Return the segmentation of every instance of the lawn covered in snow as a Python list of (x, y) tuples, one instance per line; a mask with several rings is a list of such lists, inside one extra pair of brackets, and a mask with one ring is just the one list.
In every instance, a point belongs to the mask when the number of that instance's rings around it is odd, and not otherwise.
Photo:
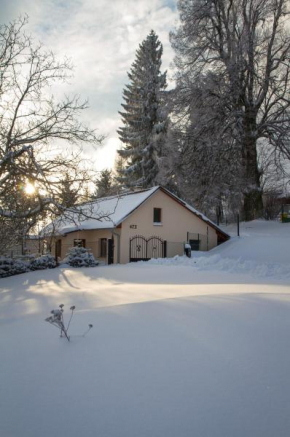
[[(182, 257), (125, 265), (77, 269), (63, 267), (52, 270), (32, 272), (0, 280), (0, 391), (0, 437), (90, 436), (116, 437), (287, 437), (290, 433), (290, 224), (256, 221), (241, 226), (241, 238), (234, 237), (227, 243), (207, 253), (195, 253), (192, 259)], [(60, 338), (56, 329), (44, 321), (52, 309), (64, 303), (66, 316), (71, 305), (77, 306), (70, 330), (72, 342)], [(95, 326), (85, 338), (81, 337), (89, 322)], [(225, 231), (235, 234), (235, 227), (226, 227)]]

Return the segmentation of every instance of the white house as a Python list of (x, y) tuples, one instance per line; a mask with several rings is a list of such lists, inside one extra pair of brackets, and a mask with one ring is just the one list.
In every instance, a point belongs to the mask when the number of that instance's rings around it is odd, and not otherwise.
[(184, 243), (188, 242), (194, 250), (210, 250), (231, 237), (210, 220), (191, 206), (164, 188), (157, 186), (152, 188), (104, 198), (78, 206), (80, 214), (71, 214), (69, 218), (60, 217), (52, 224), (46, 227), (44, 231), (45, 238), (52, 237), (52, 251), (58, 259), (63, 259), (68, 249), (76, 245), (80, 245), (90, 249), (95, 257), (109, 263), (127, 263), (131, 261), (143, 260), (160, 257), (171, 257), (175, 255), (182, 255), (184, 251)]

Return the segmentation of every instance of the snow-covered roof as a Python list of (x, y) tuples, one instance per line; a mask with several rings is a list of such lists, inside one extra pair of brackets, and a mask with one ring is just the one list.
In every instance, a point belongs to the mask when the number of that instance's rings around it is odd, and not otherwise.
[(50, 234), (52, 231), (56, 234), (66, 234), (78, 230), (108, 229), (112, 229), (118, 226), (130, 214), (155, 192), (160, 187), (153, 187), (153, 188), (102, 198), (100, 198), (95, 201), (81, 205), (77, 208), (80, 213), (67, 213), (65, 217), (64, 216), (57, 219), (43, 230), (44, 235)]
[(94, 201), (78, 206), (77, 209), (80, 213), (74, 212), (69, 212), (64, 216), (60, 217), (42, 231), (43, 235), (53, 234), (61, 235), (80, 230), (107, 229), (113, 229), (119, 225), (137, 208), (158, 190), (160, 190), (171, 197), (194, 214), (224, 235), (228, 237), (226, 233), (214, 223), (197, 210), (167, 190), (159, 186), (156, 186), (151, 188), (98, 199)]

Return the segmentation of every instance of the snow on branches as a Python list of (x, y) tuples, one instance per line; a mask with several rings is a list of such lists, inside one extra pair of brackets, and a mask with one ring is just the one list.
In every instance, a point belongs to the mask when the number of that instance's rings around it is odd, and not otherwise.
[(158, 171), (158, 158), (161, 153), (167, 127), (167, 115), (165, 108), (166, 72), (161, 74), (161, 59), (163, 51), (162, 45), (154, 31), (152, 30), (145, 40), (141, 43), (136, 53), (136, 58), (128, 75), (130, 83), (125, 86), (123, 93), (124, 102), (122, 105), (124, 110), (120, 113), (122, 117), (123, 125), (118, 131), (120, 139), (124, 144), (124, 148), (117, 151), (126, 161), (126, 165), (124, 169), (120, 170), (118, 181), (126, 186), (141, 186), (145, 188), (154, 185)]

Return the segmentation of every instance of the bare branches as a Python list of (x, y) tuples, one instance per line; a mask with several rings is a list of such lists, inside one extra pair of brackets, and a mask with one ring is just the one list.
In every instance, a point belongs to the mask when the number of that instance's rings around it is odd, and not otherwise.
[[(231, 145), (235, 162), (239, 161), (243, 175), (242, 191), (245, 195), (244, 200), (246, 206), (248, 190), (259, 192), (261, 180), (257, 150), (257, 141), (262, 138), (267, 139), (267, 144), (276, 149), (285, 157), (290, 157), (290, 136), (289, 132), (290, 112), (290, 34), (287, 25), (290, 10), (288, 0), (179, 0), (181, 24), (177, 31), (171, 35), (172, 44), (176, 52), (177, 80), (177, 87), (175, 95), (175, 114), (180, 128), (185, 132), (190, 132), (192, 151), (199, 143), (200, 151), (208, 142), (212, 148), (217, 147), (221, 156), (225, 155), (224, 151)], [(253, 199), (261, 205), (261, 196), (254, 194)], [(252, 216), (250, 211), (248, 217)]]
[[(89, 179), (87, 170), (84, 165), (80, 165), (81, 158), (79, 153), (61, 154), (54, 151), (62, 140), (78, 146), (88, 143), (98, 146), (103, 139), (96, 132), (83, 124), (80, 120), (80, 115), (88, 106), (88, 102), (81, 100), (79, 96), (66, 96), (59, 102), (51, 93), (51, 87), (56, 82), (65, 81), (72, 75), (72, 67), (69, 60), (58, 61), (52, 52), (45, 51), (41, 45), (36, 45), (24, 31), (28, 19), (25, 17), (7, 25), (0, 26), (0, 217), (17, 219), (29, 219), (47, 210), (55, 210), (63, 207), (59, 200), (59, 188), (64, 174), (68, 174), (72, 184), (83, 184)], [(34, 186), (35, 190), (34, 201), (24, 209), (18, 201), (20, 186), (23, 192), (25, 186), (28, 182)], [(9, 202), (9, 196), (15, 200)]]

